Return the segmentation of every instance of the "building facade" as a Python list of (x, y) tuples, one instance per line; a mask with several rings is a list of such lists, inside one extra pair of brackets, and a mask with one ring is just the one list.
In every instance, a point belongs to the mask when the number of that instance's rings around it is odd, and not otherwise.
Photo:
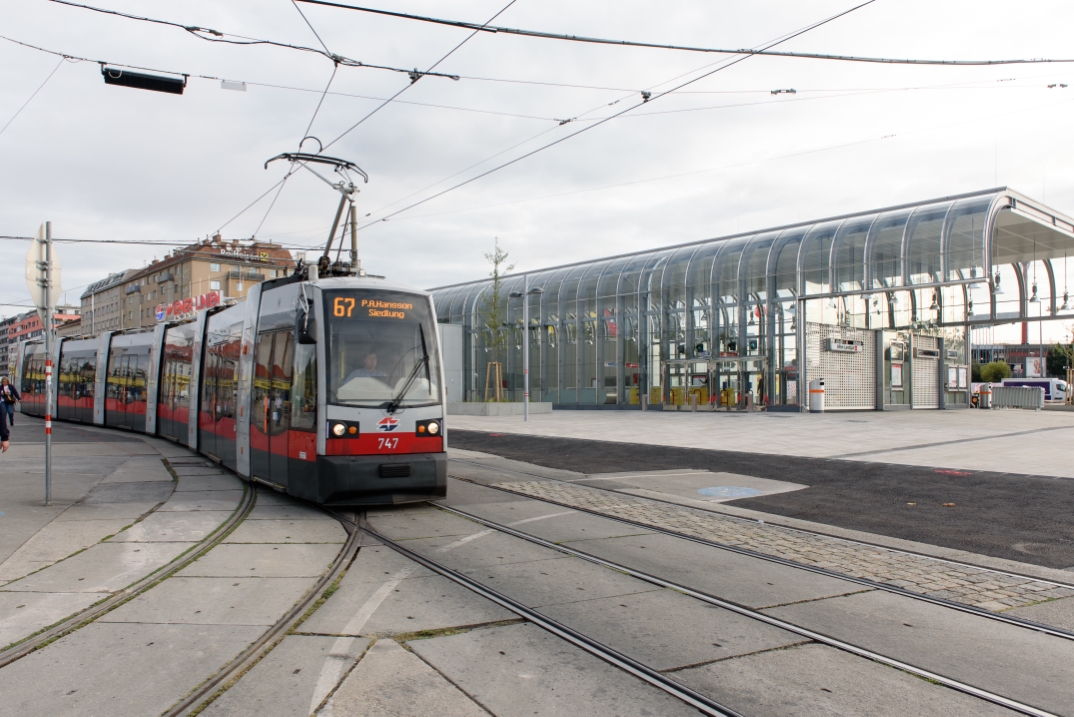
[(127, 270), (108, 275), (106, 278), (90, 284), (81, 296), (81, 309), (85, 324), (82, 329), (85, 336), (94, 336), (103, 331), (120, 330), (122, 326), (122, 313), (123, 307), (122, 284), (126, 277), (133, 274), (135, 270)]
[[(0, 350), (0, 373), (14, 374), (18, 342), (43, 337), (43, 324), (36, 309), (7, 319), (0, 323), (0, 330), (6, 330)], [(81, 307), (69, 305), (60, 305), (55, 308), (54, 325), (57, 329), (63, 325), (80, 319)]]
[[(969, 404), (971, 327), (1074, 318), (1067, 289), (1074, 276), (1064, 257), (1074, 252), (1074, 221), (1013, 191), (996, 189), (557, 267), (506, 277), (496, 287), (490, 279), (433, 289), (439, 322), (463, 324), (465, 400), (486, 400), (498, 382), (509, 400), (522, 400), (522, 342), (529, 342), (531, 397), (563, 407), (638, 407), (642, 404), (719, 409), (753, 404), (775, 410), (802, 410), (809, 381), (823, 379), (827, 409), (940, 408)], [(523, 301), (528, 303), (528, 325), (523, 323)]]
[(210, 239), (176, 250), (161, 260), (155, 260), (142, 269), (116, 273), (90, 286), (82, 296), (83, 319), (79, 333), (84, 336), (93, 336), (105, 331), (118, 331), (149, 328), (174, 314), (163, 309), (182, 301), (206, 296), (215, 292), (215, 298), (243, 300), (253, 284), (290, 273), (295, 265), (290, 252), (275, 244), (261, 242), (245, 243), (223, 241), (219, 235)]

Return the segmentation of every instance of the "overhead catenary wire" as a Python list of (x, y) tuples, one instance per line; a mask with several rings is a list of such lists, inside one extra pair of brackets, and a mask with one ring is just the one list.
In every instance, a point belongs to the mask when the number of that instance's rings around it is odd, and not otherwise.
[[(364, 229), (381, 222), (385, 222), (395, 216), (483, 178), (602, 125), (647, 103), (658, 100), (679, 89), (731, 67), (756, 55), (755, 53), (741, 56), (720, 64), (716, 68), (688, 80), (668, 90), (645, 97), (643, 101), (627, 107), (620, 111), (517, 157), (396, 211), (386, 216), (363, 225), (360, 229)], [(764, 47), (772, 47), (799, 36), (871, 4), (877, 0), (866, 1), (764, 45)]]
[[(256, 45), (264, 45), (322, 55), (337, 64), (349, 67), (362, 67), (412, 75), (418, 71), (408, 69), (367, 63), (342, 56), (325, 50), (276, 41), (260, 39), (228, 33), (205, 27), (152, 18), (61, 0), (49, 0), (55, 3), (138, 21), (179, 28), (200, 39), (211, 42), (245, 46)], [(427, 72), (419, 74), (442, 77), (458, 81), (458, 76), (442, 73)]]
[(887, 64), (962, 66), (986, 66), (1020, 64), (1074, 63), (1074, 58), (1036, 58), (985, 60), (958, 60), (894, 58), (788, 51), (774, 51), (767, 48), (758, 49), (740, 48), (715, 48), (590, 37), (505, 27), (451, 20), (345, 4), (326, 0), (296, 0), (305, 3), (386, 16), (495, 34), (507, 34), (542, 39), (582, 43), (715, 54), (761, 56)]

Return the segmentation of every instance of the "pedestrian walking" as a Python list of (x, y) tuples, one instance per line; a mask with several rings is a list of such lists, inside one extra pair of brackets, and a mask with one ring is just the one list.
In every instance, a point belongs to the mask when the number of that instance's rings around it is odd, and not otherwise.
[(14, 410), (16, 405), (21, 401), (21, 397), (15, 387), (10, 382), (7, 376), (0, 378), (0, 409), (5, 415), (8, 424), (13, 427), (14, 425)]
[(7, 415), (6, 411), (0, 411), (0, 453), (6, 452), (9, 448), (9, 432), (7, 424)]

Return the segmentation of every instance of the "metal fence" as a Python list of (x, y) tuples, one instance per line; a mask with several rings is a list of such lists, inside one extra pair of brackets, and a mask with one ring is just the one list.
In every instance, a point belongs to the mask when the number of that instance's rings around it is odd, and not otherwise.
[(1044, 404), (1044, 389), (1039, 387), (992, 385), (992, 408), (1029, 408), (1040, 411)]

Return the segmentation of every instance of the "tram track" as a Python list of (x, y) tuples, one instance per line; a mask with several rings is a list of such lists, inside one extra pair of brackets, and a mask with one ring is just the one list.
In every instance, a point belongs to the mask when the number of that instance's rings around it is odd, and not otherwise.
[(0, 653), (0, 669), (98, 619), (105, 614), (139, 596), (175, 574), (207, 553), (219, 544), (246, 519), (255, 504), (256, 494), (252, 486), (244, 484), (244, 494), (239, 504), (225, 522), (195, 546), (138, 581), (82, 611), (7, 649)]
[[(633, 527), (640, 528), (714, 548), (834, 578), (1000, 622), (1074, 641), (1074, 631), (1064, 629), (1016, 617), (1004, 615), (961, 603), (911, 591), (895, 586), (850, 575), (821, 567), (813, 566), (750, 549), (706, 539), (648, 523), (608, 514), (545, 497), (538, 497), (456, 476), (450, 476), (456, 479), (512, 495), (523, 495), (528, 498), (568, 508)], [(896, 554), (916, 557), (958, 567), (984, 571), (996, 575), (1023, 579), (1074, 590), (1074, 585), (986, 567), (834, 536), (819, 532), (785, 526), (773, 523), (772, 526), (789, 531), (828, 539)], [(475, 462), (452, 458), (454, 462), (464, 463), (490, 470), (507, 472), (542, 480), (577, 485), (581, 484), (508, 468), (495, 467)], [(598, 486), (581, 485), (596, 491), (650, 501), (679, 508), (688, 506), (647, 496), (642, 497)], [(727, 514), (709, 511), (722, 518), (747, 525), (756, 525), (757, 521)]]
[(739, 713), (699, 692), (677, 682), (659, 671), (560, 622), (546, 616), (499, 591), (489, 587), (417, 552), (411, 550), (369, 527), (363, 519), (357, 527), (362, 531), (414, 562), (497, 604), (596, 657), (626, 672), (698, 709), (702, 714), (718, 717), (744, 717)]
[[(229, 687), (272, 650), (281, 639), (308, 617), (307, 613), (311, 607), (338, 578), (355, 557), (361, 545), (361, 531), (352, 528), (353, 522), (334, 512), (325, 511), (340, 522), (348, 532), (347, 540), (327, 570), (293, 607), (242, 652), (195, 688), (185, 697), (163, 713), (160, 717), (178, 717), (186, 715), (196, 715), (206, 708)], [(309, 503), (311, 507), (322, 507)]]
[[(569, 547), (543, 539), (456, 508), (436, 505), (438, 509), (494, 531), (613, 570), (661, 588), (673, 590), (705, 603), (862, 658), (873, 661), (1019, 713), (1036, 717), (1057, 717), (1056, 714), (1008, 697), (851, 643), (669, 580)], [(379, 532), (363, 520), (357, 527), (383, 544), (428, 569), (494, 602), (597, 657), (644, 680), (650, 684), (681, 699), (709, 715), (736, 715), (734, 710), (709, 696), (691, 689), (653, 668), (525, 605), (505, 594), (452, 568), (404, 546)]]

